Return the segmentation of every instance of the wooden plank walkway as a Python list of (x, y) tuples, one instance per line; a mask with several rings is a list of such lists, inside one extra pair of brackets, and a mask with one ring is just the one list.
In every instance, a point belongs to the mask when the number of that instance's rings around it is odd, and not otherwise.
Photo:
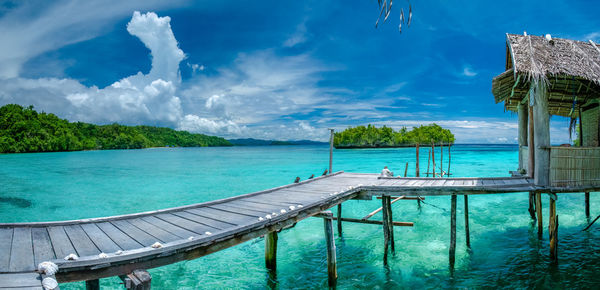
[[(43, 261), (52, 261), (60, 267), (56, 277), (59, 282), (82, 281), (127, 274), (136, 269), (149, 269), (185, 260), (194, 259), (292, 225), (301, 220), (315, 215), (347, 200), (357, 198), (370, 198), (374, 195), (388, 195), (399, 191), (404, 195), (440, 195), (457, 193), (464, 194), (518, 192), (535, 190), (530, 179), (509, 177), (497, 178), (378, 178), (378, 174), (338, 173), (275, 188), (220, 200), (156, 211), (109, 217), (68, 221), (0, 224), (0, 281), (21, 281), (23, 287), (28, 287), (40, 279), (33, 274), (37, 264)], [(70, 254), (76, 254), (79, 259), (67, 261), (63, 258)], [(0, 288), (14, 287), (15, 282), (5, 282)], [(26, 275), (31, 275), (31, 281), (23, 282)], [(161, 247), (151, 247), (159, 242)]]

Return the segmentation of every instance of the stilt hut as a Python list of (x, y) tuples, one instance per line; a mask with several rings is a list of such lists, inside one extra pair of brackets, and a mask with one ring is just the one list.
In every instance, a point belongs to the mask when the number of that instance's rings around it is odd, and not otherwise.
[[(542, 36), (507, 34), (506, 49), (506, 71), (494, 78), (492, 90), (496, 103), (503, 102), (505, 110), (518, 112), (519, 171), (533, 177), (537, 186), (545, 188), (550, 192), (596, 191), (600, 186), (600, 149), (599, 145), (600, 125), (600, 46), (592, 41), (585, 42)], [(572, 124), (578, 122), (579, 147), (551, 146), (549, 119), (553, 115), (571, 118)]]

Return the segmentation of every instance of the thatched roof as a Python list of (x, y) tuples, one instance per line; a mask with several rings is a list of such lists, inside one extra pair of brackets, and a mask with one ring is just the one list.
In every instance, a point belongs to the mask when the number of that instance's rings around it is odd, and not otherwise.
[[(547, 87), (549, 92), (550, 114), (575, 117), (579, 107), (600, 97), (600, 46), (591, 41), (587, 42), (555, 38), (549, 40), (541, 36), (507, 34), (507, 52), (506, 71), (494, 78), (492, 91), (497, 103), (504, 101), (506, 109), (516, 111), (518, 103), (526, 99), (531, 81), (542, 81)], [(576, 110), (572, 110), (574, 97), (577, 97)]]

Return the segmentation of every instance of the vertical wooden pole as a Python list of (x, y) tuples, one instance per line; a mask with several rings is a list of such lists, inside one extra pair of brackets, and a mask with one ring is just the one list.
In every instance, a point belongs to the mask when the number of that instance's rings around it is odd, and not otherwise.
[(548, 98), (546, 86), (540, 81), (536, 82), (532, 82), (532, 90), (535, 102), (533, 107), (534, 115), (534, 141), (535, 149), (534, 147), (535, 163), (534, 178), (536, 186), (549, 186), (550, 184), (549, 176), (550, 156), (550, 138), (549, 119)]
[(440, 159), (441, 157), (440, 162), (440, 176), (442, 177), (444, 176), (443, 165), (443, 142), (440, 142)]
[(448, 166), (447, 173), (448, 177), (450, 177), (450, 173), (451, 157), (451, 145), (449, 141), (448, 148)]
[(389, 223), (387, 207), (387, 202), (390, 198), (390, 196), (383, 195), (382, 198), (382, 206), (383, 222), (384, 244), (384, 265), (388, 264), (387, 260), (388, 254), (388, 249), (390, 240)]
[[(527, 172), (528, 176), (532, 178), (534, 177), (535, 165), (535, 161), (534, 146), (535, 148), (534, 139), (534, 132), (533, 109), (529, 106), (528, 113), (529, 118), (528, 123), (528, 128), (529, 126), (528, 133), (528, 163)], [(530, 98), (534, 97), (530, 95), (529, 98)]]
[(408, 166), (408, 162), (406, 162), (404, 174), (404, 177), (407, 177)]
[(341, 237), (342, 235), (342, 215), (341, 217), (342, 211), (342, 205), (340, 202), (337, 207), (337, 224), (338, 236)]
[(95, 279), (93, 280), (89, 280), (85, 281), (85, 284), (86, 290), (98, 290), (100, 289), (99, 284), (99, 279)]
[(431, 156), (431, 150), (429, 150), (428, 155), (428, 161), (427, 166), (426, 177), (429, 177), (430, 164)]
[(558, 217), (556, 214), (556, 202), (557, 196), (554, 194), (550, 194), (549, 203), (549, 229), (550, 251), (550, 258), (556, 261), (558, 258), (558, 253), (557, 249), (558, 243)]
[(395, 242), (394, 235), (393, 216), (391, 204), (391, 197), (388, 196), (387, 201), (386, 199), (388, 215), (387, 213), (388, 223), (388, 230), (390, 234), (389, 236), (390, 240), (391, 248), (392, 253), (395, 253)]
[(527, 123), (528, 116), (527, 109), (528, 105), (521, 103), (518, 106), (518, 134), (519, 156), (519, 170), (525, 168), (525, 162), (524, 157), (521, 153), (521, 148), (527, 145)]
[(419, 143), (416, 143), (416, 173), (415, 171), (416, 177), (420, 177), (419, 159)]
[(333, 152), (334, 134), (334, 129), (329, 129), (330, 131), (330, 142), (329, 167), (329, 174), (332, 174), (332, 164)]
[(457, 196), (453, 194), (451, 197), (451, 227), (450, 238), (449, 257), (449, 261), (451, 272), (454, 268), (455, 262), (456, 240), (456, 212), (457, 200)]
[(543, 227), (542, 212), (542, 208), (541, 197), (540, 193), (536, 193), (535, 196), (535, 209), (537, 214), (538, 230), (538, 238), (541, 239), (542, 239), (543, 235)]
[(585, 213), (587, 218), (591, 217), (590, 216), (590, 192), (585, 192)]
[(432, 166), (433, 170), (432, 173), (432, 177), (436, 178), (435, 173), (436, 166), (435, 159), (435, 146), (433, 140), (432, 143)]
[(271, 277), (275, 280), (276, 274), (276, 265), (277, 245), (278, 235), (276, 231), (270, 232), (265, 236), (265, 261), (266, 267)]
[(466, 244), (469, 249), (470, 247), (470, 237), (469, 222), (469, 218), (468, 199), (468, 195), (465, 194), (464, 197), (464, 208), (465, 226)]
[(337, 280), (336, 250), (335, 241), (334, 243), (333, 227), (332, 222), (333, 216), (331, 212), (327, 213), (327, 217), (323, 219), (324, 221), (324, 229), (326, 241), (327, 251), (327, 261), (328, 277), (328, 281), (329, 287), (335, 287)]
[(530, 216), (532, 220), (536, 220), (536, 212), (535, 207), (536, 201), (536, 197), (534, 192), (530, 192), (528, 193), (529, 197), (529, 205), (528, 210), (530, 214)]

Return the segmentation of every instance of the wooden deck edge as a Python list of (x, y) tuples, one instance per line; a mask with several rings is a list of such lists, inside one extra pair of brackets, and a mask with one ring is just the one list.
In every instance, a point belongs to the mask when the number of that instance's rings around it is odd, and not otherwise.
[(344, 173), (344, 171), (339, 171), (332, 174), (317, 177), (312, 179), (308, 179), (302, 182), (289, 184), (264, 190), (211, 201), (164, 209), (128, 214), (94, 218), (83, 219), (62, 221), (36, 222), (12, 223), (0, 223), (0, 228), (13, 227), (35, 227), (56, 226), (60, 226), (86, 223), (103, 222), (124, 219), (143, 217), (158, 214), (184, 210), (194, 208), (222, 203), (234, 200), (271, 192), (283, 189), (290, 188), (335, 176)]

